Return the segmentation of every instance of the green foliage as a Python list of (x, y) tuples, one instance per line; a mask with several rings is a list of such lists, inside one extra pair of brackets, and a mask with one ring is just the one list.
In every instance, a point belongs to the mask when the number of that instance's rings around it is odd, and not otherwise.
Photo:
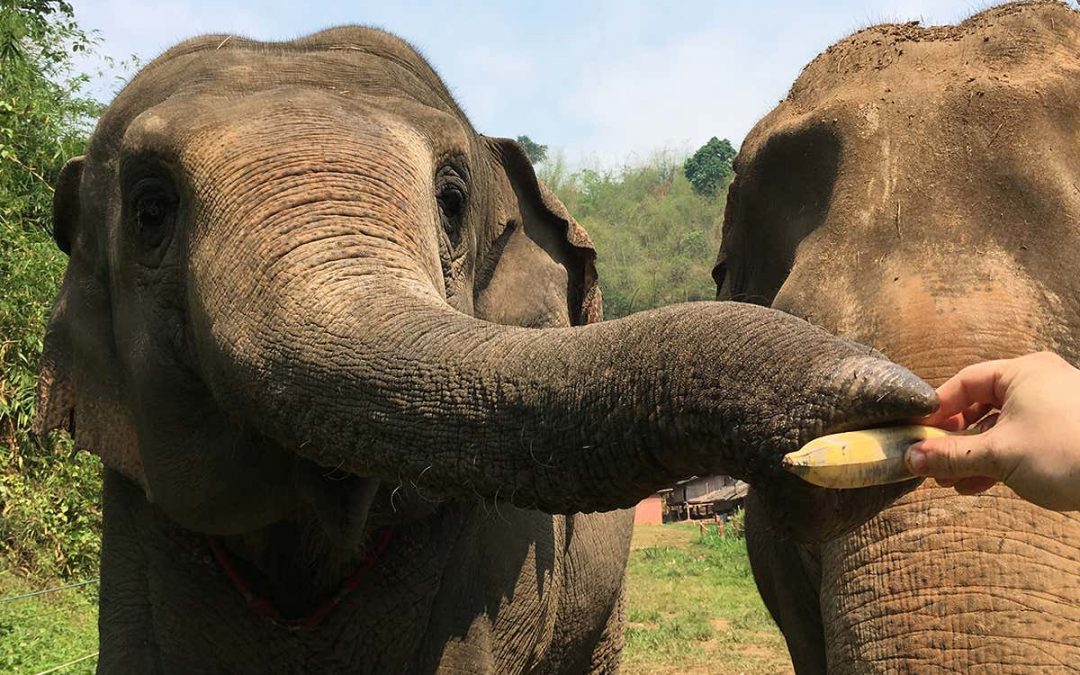
[(548, 146), (536, 143), (526, 135), (516, 137), (516, 140), (519, 144), (532, 164), (538, 164), (544, 162), (547, 158)]
[(91, 121), (101, 106), (80, 94), (87, 77), (72, 73), (71, 54), (91, 48), (95, 40), (76, 26), (70, 5), (50, 0), (25, 0), (0, 4), (0, 170), (0, 341), (0, 567), (38, 578), (92, 574), (96, 569), (99, 550), (100, 510), (97, 502), (100, 489), (99, 462), (86, 454), (73, 455), (69, 441), (55, 437), (36, 439), (29, 434), (34, 412), (34, 389), (46, 318), (67, 261), (50, 236), (52, 184), (66, 159), (82, 151)]
[(684, 175), (690, 182), (695, 192), (700, 195), (713, 195), (720, 187), (728, 184), (733, 174), (733, 161), (737, 153), (731, 144), (729, 140), (712, 137), (709, 141), (695, 152), (691, 157), (687, 158), (683, 166)]
[(682, 159), (661, 152), (643, 165), (626, 167), (616, 172), (587, 169), (570, 173), (561, 156), (545, 165), (539, 173), (541, 179), (562, 201), (591, 236), (598, 252), (598, 269), (604, 297), (605, 317), (616, 318), (635, 312), (678, 302), (715, 299), (715, 287), (711, 279), (711, 271), (719, 245), (728, 179), (713, 194), (697, 194), (679, 168)]
[(733, 534), (738, 537), (743, 537), (745, 533), (745, 511), (742, 507), (738, 507), (730, 517), (727, 525), (731, 529)]

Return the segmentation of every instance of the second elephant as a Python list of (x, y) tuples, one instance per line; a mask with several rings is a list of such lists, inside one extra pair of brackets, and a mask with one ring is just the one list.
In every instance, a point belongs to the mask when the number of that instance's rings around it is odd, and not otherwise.
[[(756, 126), (740, 149), (716, 275), (720, 297), (768, 304), (880, 349), (935, 384), (974, 362), (1051, 349), (1076, 364), (1080, 358), (1080, 143), (1080, 14), (1058, 2), (1012, 3), (975, 15), (958, 26), (883, 25), (866, 29), (836, 44), (805, 69), (786, 100)], [(1071, 672), (1080, 662), (1080, 516), (1043, 511), (999, 487), (975, 499), (927, 483), (854, 531), (821, 545), (784, 541), (765, 484), (751, 497), (747, 513), (747, 537), (755, 579), (786, 638), (798, 673), (935, 672)]]

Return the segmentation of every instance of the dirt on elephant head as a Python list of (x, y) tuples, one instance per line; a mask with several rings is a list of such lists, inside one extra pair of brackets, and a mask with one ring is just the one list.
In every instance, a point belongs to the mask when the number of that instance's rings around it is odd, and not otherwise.
[[(830, 47), (805, 68), (784, 100), (754, 127), (740, 149), (728, 202), (721, 253), (714, 271), (720, 298), (770, 305), (872, 347), (936, 384), (972, 363), (1047, 349), (1080, 363), (1080, 166), (1080, 11), (1046, 0), (1008, 4), (981, 12), (955, 26), (925, 28), (913, 23), (875, 26), (858, 32)], [(973, 500), (926, 483), (855, 531), (819, 546), (798, 546), (770, 540), (769, 519), (748, 508), (747, 533), (755, 577), (801, 672), (993, 670), (1054, 673), (1080, 661), (1080, 517), (1039, 510), (1000, 486)]]
[[(846, 88), (856, 90), (869, 84), (879, 84), (893, 77), (906, 84), (917, 83), (932, 89), (950, 85), (968, 78), (1017, 81), (1027, 76), (1042, 79), (1050, 67), (1076, 68), (1075, 35), (1080, 29), (1080, 16), (1066, 5), (1056, 0), (1034, 0), (1003, 5), (976, 14), (956, 25), (922, 27), (919, 22), (877, 25), (861, 30), (831, 46), (806, 67), (789, 91), (787, 102), (804, 111), (833, 99)], [(911, 87), (901, 90), (882, 92), (884, 101), (915, 94)]]

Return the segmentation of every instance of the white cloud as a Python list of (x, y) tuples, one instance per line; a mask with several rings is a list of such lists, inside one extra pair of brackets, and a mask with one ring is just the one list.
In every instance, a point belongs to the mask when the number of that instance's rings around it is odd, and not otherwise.
[[(268, 31), (270, 27), (254, 12), (235, 7), (223, 7), (210, 13), (201, 10), (196, 3), (189, 0), (164, 0), (156, 2), (146, 2), (138, 0), (73, 0), (77, 20), (83, 28), (99, 30), (104, 42), (98, 51), (119, 62), (134, 56), (144, 64), (168, 48), (188, 38), (205, 33), (233, 33), (259, 35)], [(115, 81), (115, 71), (108, 71), (93, 83), (93, 93), (103, 99), (110, 99), (122, 83)], [(98, 70), (100, 62), (84, 62), (89, 70)]]
[[(377, 24), (416, 43), (444, 77), (478, 129), (486, 133), (514, 136), (524, 133), (565, 153), (569, 161), (613, 165), (663, 149), (692, 150), (715, 134), (739, 143), (750, 127), (782, 97), (804, 64), (836, 40), (865, 25), (887, 20), (955, 21), (978, 9), (978, 0), (844, 0), (813, 4), (788, 0), (744, 2), (697, 0), (664, 3), (612, 0), (589, 3), (560, 0), (534, 5), (507, 5), (470, 0), (448, 4), (441, 0), (412, 0), (394, 3), (313, 1), (303, 4), (281, 0), (234, 2), (206, 0), (75, 0), (76, 16), (84, 27), (101, 29), (106, 53), (118, 59), (134, 53), (145, 62), (176, 42), (200, 33), (231, 32), (263, 39), (286, 39), (338, 23)], [(107, 99), (116, 86), (107, 79), (96, 84), (99, 95)]]

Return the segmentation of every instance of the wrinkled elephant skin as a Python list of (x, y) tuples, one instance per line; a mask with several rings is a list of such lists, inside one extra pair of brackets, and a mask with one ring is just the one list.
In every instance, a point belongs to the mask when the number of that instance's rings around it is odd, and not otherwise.
[[(79, 447), (99, 454), (106, 465), (99, 668), (102, 673), (612, 672), (622, 645), (622, 587), (632, 521), (627, 508), (665, 484), (696, 473), (726, 472), (778, 487), (777, 458), (811, 436), (833, 428), (888, 421), (933, 409), (933, 390), (905, 369), (778, 311), (731, 303), (698, 303), (602, 323), (593, 249), (587, 235), (539, 183), (518, 144), (477, 134), (429, 65), (406, 43), (380, 30), (344, 27), (281, 44), (210, 35), (180, 44), (142, 69), (103, 114), (84, 157), (69, 161), (56, 187), (54, 234), (71, 259), (46, 334), (39, 395), (39, 428), (67, 426)], [(910, 485), (862, 496), (855, 510), (817, 492), (773, 490), (779, 501), (827, 506), (801, 534), (811, 538), (853, 527)]]
[[(831, 47), (804, 70), (786, 99), (756, 126), (741, 148), (716, 270), (720, 298), (768, 304), (877, 349), (936, 385), (970, 363), (1051, 348), (1075, 364), (1080, 358), (1080, 145), (1080, 14), (1057, 2), (1033, 2), (993, 8), (954, 26), (885, 25), (865, 29)], [(1000, 486), (975, 499), (926, 483), (851, 533), (819, 545), (800, 545), (776, 536), (777, 523), (758, 500), (769, 493), (766, 485), (749, 501), (747, 533), (755, 579), (786, 638), (798, 672), (1064, 672), (1080, 666), (1080, 515), (1041, 511)]]

